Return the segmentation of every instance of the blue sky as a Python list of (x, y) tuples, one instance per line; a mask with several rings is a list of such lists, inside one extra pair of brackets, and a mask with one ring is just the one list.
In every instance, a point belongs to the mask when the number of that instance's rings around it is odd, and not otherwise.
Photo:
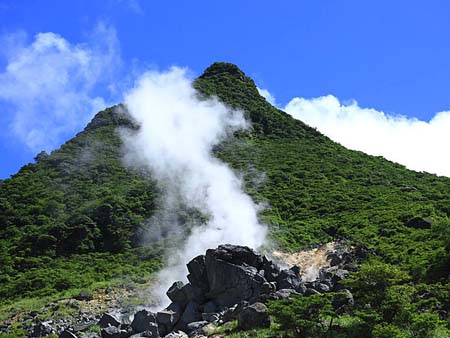
[[(310, 99), (331, 95), (338, 99), (339, 113), (350, 115), (348, 106), (371, 108), (388, 116), (400, 114), (426, 122), (434, 118), (436, 113), (450, 110), (450, 1), (363, 1), (357, 0), (285, 1), (146, 1), (140, 0), (71, 1), (0, 1), (0, 82), (0, 178), (8, 177), (33, 158), (37, 151), (36, 144), (30, 145), (30, 132), (47, 134), (43, 120), (56, 109), (65, 108), (75, 93), (80, 93), (82, 107), (74, 108), (66, 116), (54, 115), (51, 123), (64, 124), (69, 118), (75, 122), (54, 134), (49, 143), (37, 143), (40, 147), (49, 151), (74, 135), (91, 116), (92, 110), (121, 100), (122, 93), (138, 73), (148, 68), (164, 70), (173, 65), (188, 67), (195, 77), (214, 61), (229, 61), (237, 64), (263, 88), (268, 89), (276, 98), (277, 105), (283, 108), (295, 97)], [(64, 93), (64, 99), (48, 105), (54, 95), (62, 97), (57, 87), (46, 93), (48, 69), (44, 74), (38, 62), (27, 64), (26, 78), (21, 72), (21, 85), (13, 86), (18, 77), (12, 64), (31, 51), (38, 52), (38, 42), (45, 44), (48, 40), (67, 43), (62, 48), (68, 61), (60, 65), (70, 75), (61, 87), (68, 88)], [(33, 82), (33, 76), (42, 83), (33, 96), (24, 94), (29, 88), (28, 82)], [(304, 106), (297, 107), (290, 114), (301, 119)], [(81, 65), (86, 66), (86, 74), (79, 75), (75, 69)], [(38, 39), (35, 34), (54, 32)], [(87, 67), (83, 60), (87, 54), (90, 60)], [(446, 173), (431, 167), (430, 172)], [(361, 110), (353, 109), (352, 114), (359, 114)], [(26, 99), (34, 104), (22, 105)], [(414, 170), (428, 169), (411, 166)], [(352, 149), (359, 146), (348, 144)], [(73, 55), (81, 57), (74, 61)]]

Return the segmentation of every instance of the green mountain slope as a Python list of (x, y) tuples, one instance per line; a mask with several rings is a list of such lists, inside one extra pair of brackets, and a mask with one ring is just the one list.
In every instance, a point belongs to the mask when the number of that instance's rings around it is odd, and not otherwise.
[[(272, 235), (285, 250), (294, 250), (340, 238), (369, 247), (378, 261), (396, 265), (408, 273), (414, 282), (429, 285), (448, 285), (450, 258), (449, 251), (450, 179), (412, 171), (384, 159), (349, 150), (332, 141), (312, 128), (270, 105), (259, 94), (252, 80), (235, 66), (227, 63), (214, 63), (193, 84), (203, 95), (214, 95), (227, 104), (243, 110), (252, 123), (252, 131), (238, 132), (235, 137), (215, 148), (215, 154), (244, 175), (247, 191), (256, 201), (270, 205), (262, 214), (264, 221), (271, 225)], [(151, 272), (159, 266), (158, 247), (140, 248), (137, 238), (144, 223), (157, 209), (158, 188), (149, 173), (134, 172), (121, 165), (122, 149), (117, 127), (137, 128), (120, 109), (111, 108), (97, 114), (84, 131), (49, 155), (40, 153), (35, 163), (26, 165), (13, 177), (0, 182), (0, 299), (8, 300), (27, 295), (42, 295), (113, 277), (109, 270), (116, 265), (137, 267), (145, 263), (146, 271)], [(94, 264), (95, 259), (105, 268), (101, 271), (89, 271), (89, 278), (73, 280), (61, 271), (72, 271)], [(439, 301), (441, 308), (449, 309), (448, 301)]]

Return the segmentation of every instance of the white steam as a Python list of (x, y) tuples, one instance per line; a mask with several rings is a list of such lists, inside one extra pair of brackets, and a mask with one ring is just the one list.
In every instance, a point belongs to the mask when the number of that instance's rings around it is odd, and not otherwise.
[[(173, 68), (164, 73), (148, 72), (141, 77), (135, 88), (126, 95), (125, 102), (129, 112), (141, 127), (138, 132), (125, 136), (127, 151), (126, 161), (133, 165), (148, 166), (165, 193), (164, 217), (157, 217), (151, 222), (157, 232), (161, 232), (161, 227), (177, 227), (177, 217), (166, 217), (176, 213), (179, 205), (198, 210), (209, 218), (206, 224), (195, 224), (190, 234), (181, 247), (173, 252), (169, 258), (169, 266), (159, 274), (161, 286), (157, 294), (163, 294), (174, 280), (183, 280), (186, 273), (185, 264), (194, 257), (217, 245), (227, 243), (245, 245), (256, 248), (262, 245), (266, 236), (266, 227), (258, 222), (258, 206), (242, 190), (242, 182), (229, 167), (213, 156), (212, 149), (233, 131), (246, 128), (247, 124), (241, 112), (231, 109), (216, 99), (200, 99), (191, 82), (186, 76), (186, 71), (179, 68)], [(161, 224), (155, 224), (158, 219)], [(169, 235), (175, 232), (169, 231)]]

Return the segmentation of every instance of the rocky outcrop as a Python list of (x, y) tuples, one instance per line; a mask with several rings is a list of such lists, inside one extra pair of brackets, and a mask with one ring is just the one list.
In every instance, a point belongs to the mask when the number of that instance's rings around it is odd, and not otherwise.
[(341, 251), (329, 252), (327, 258), (330, 265), (319, 270), (317, 278), (313, 281), (302, 281), (300, 269), (296, 266), (286, 269), (281, 269), (268, 258), (257, 253), (248, 247), (231, 245), (222, 245), (215, 249), (210, 249), (203, 255), (197, 256), (187, 264), (188, 273), (187, 277), (188, 283), (176, 280), (166, 293), (171, 302), (168, 307), (155, 313), (145, 309), (139, 310), (131, 318), (119, 313), (104, 313), (97, 324), (102, 328), (101, 336), (110, 338), (147, 337), (166, 337), (173, 338), (190, 336), (195, 337), (204, 336), (204, 331), (210, 323), (220, 324), (237, 319), (239, 328), (244, 330), (270, 326), (270, 319), (265, 302), (270, 300), (285, 299), (295, 296), (306, 296), (328, 292), (339, 292), (333, 304), (337, 311), (342, 311), (346, 306), (354, 304), (351, 292), (340, 285), (340, 281), (348, 275), (359, 255), (363, 257), (364, 253), (351, 254)]

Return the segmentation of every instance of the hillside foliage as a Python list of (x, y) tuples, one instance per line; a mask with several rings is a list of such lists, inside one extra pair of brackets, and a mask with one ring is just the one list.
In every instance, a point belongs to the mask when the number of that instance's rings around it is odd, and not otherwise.
[[(337, 238), (368, 247), (378, 263), (390, 265), (406, 276), (407, 281), (395, 282), (386, 289), (376, 291), (383, 292), (371, 323), (369, 336), (383, 337), (402, 327), (397, 325), (401, 318), (383, 319), (386, 303), (408, 302), (412, 311), (437, 316), (436, 320), (447, 321), (449, 306), (450, 228), (450, 179), (426, 173), (410, 171), (403, 166), (384, 159), (349, 150), (327, 138), (319, 132), (270, 105), (259, 94), (253, 81), (235, 66), (227, 63), (214, 63), (194, 83), (195, 88), (205, 96), (213, 95), (232, 107), (241, 109), (252, 123), (251, 130), (237, 132), (235, 136), (215, 148), (215, 155), (243, 175), (246, 190), (256, 202), (267, 206), (260, 215), (262, 220), (271, 226), (271, 235), (281, 248), (292, 251), (330, 241)], [(150, 173), (126, 167), (122, 161), (123, 151), (120, 135), (120, 128), (137, 128), (121, 106), (107, 109), (97, 114), (85, 130), (50, 154), (42, 152), (36, 156), (36, 162), (26, 165), (10, 178), (0, 181), (0, 298), (4, 303), (24, 296), (36, 296), (82, 286), (96, 280), (112, 278), (107, 272), (123, 265), (123, 256), (136, 267), (146, 266), (148, 270), (158, 269), (161, 257), (153, 251), (143, 255), (144, 250), (153, 250), (158, 243), (141, 243), (141, 235), (146, 229), (146, 222), (158, 209), (159, 190)], [(357, 290), (364, 290), (364, 276), (356, 274), (350, 282)], [(69, 276), (77, 269), (85, 271), (89, 278), (77, 280)], [(98, 269), (87, 269), (83, 263), (90, 258)], [(370, 287), (366, 292), (369, 298), (376, 292)], [(427, 220), (418, 226), (414, 219)], [(55, 274), (62, 277), (61, 281), (54, 279)], [(368, 317), (359, 310), (363, 319)], [(369, 302), (361, 298), (361, 304)]]

